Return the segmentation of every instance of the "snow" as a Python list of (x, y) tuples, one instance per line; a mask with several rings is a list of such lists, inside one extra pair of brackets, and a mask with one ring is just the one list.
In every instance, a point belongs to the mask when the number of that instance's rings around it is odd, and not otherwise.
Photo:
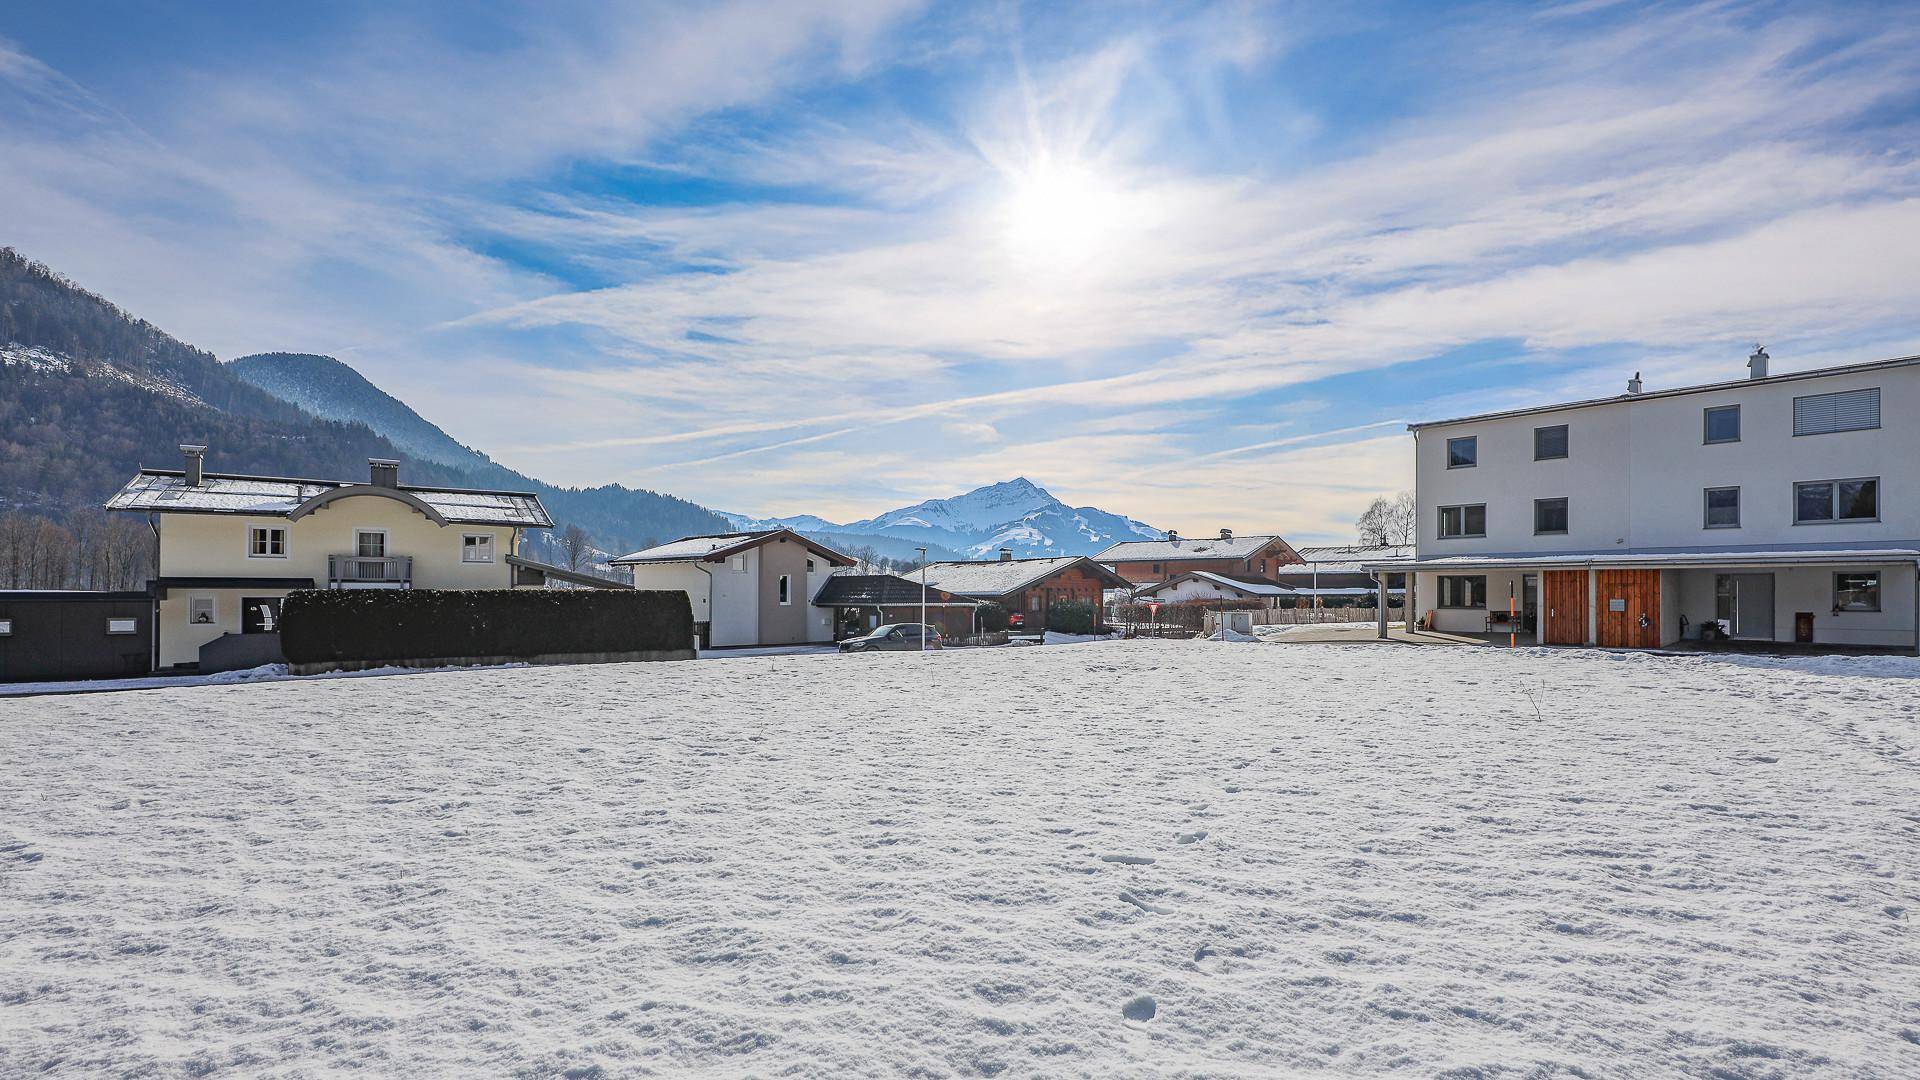
[[(255, 682), (373, 677), (390, 675), (419, 674), (431, 671), (476, 670), (465, 667), (414, 668), (395, 666), (300, 676), (290, 674), (287, 664), (268, 664), (252, 668), (205, 674), (139, 676), (123, 678), (0, 683), (0, 697), (27, 697), (45, 695), (156, 689), (172, 687), (215, 686)], [(492, 667), (525, 666), (517, 664), (486, 665)]]
[(1920, 661), (1897, 657), (1792, 660), (1396, 646), (1313, 649), (1144, 641), (1087, 649), (964, 650), (866, 657), (784, 656), (697, 663), (469, 671), (385, 679), (253, 683), (0, 702), (0, 1070), (9, 1074), (1060, 1076), (1914, 1076), (1919, 1055), (1915, 743)]

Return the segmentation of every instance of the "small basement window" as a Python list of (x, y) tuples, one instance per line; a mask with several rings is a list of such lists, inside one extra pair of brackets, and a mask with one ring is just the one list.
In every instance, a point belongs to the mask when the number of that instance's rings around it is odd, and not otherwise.
[(1834, 574), (1834, 590), (1833, 609), (1834, 613), (1847, 612), (1881, 612), (1880, 589), (1880, 574), (1876, 572), (1843, 572)]
[(138, 623), (136, 618), (110, 618), (107, 623), (107, 634), (133, 634), (138, 632)]
[(287, 539), (285, 527), (253, 526), (249, 530), (248, 556), (254, 558), (283, 558), (287, 556)]
[(494, 563), (494, 533), (470, 533), (463, 535), (462, 552), (462, 561), (468, 563)]

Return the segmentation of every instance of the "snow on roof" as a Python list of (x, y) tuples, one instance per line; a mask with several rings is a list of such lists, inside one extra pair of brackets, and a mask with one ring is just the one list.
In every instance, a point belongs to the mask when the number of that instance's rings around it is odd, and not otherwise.
[(1018, 591), (1036, 581), (1075, 564), (1088, 561), (1084, 556), (1061, 557), (969, 562), (936, 562), (926, 566), (926, 579), (930, 585), (955, 594), (976, 597), (1004, 595)]
[[(207, 473), (199, 486), (188, 486), (179, 470), (142, 470), (105, 504), (107, 509), (141, 512), (217, 513), (256, 516), (286, 516), (315, 496), (341, 489), (365, 488), (370, 495), (384, 490), (374, 485), (333, 481)], [(429, 505), (450, 524), (484, 524), (547, 528), (553, 524), (536, 495), (522, 492), (437, 488), (403, 485), (396, 489)]]
[(776, 528), (686, 537), (609, 560), (609, 565), (628, 565), (643, 563), (702, 561), (716, 554), (748, 549), (775, 537), (787, 537), (801, 544), (836, 566), (847, 566), (853, 564), (853, 559), (787, 528)]
[(1221, 559), (1246, 558), (1281, 537), (1270, 534), (1255, 534), (1222, 539), (1217, 537), (1197, 538), (1182, 537), (1176, 540), (1125, 541), (1115, 544), (1093, 557), (1102, 562), (1189, 559)]
[(1149, 595), (1189, 579), (1197, 579), (1227, 590), (1250, 596), (1280, 596), (1291, 595), (1296, 591), (1288, 586), (1273, 583), (1246, 581), (1207, 571), (1192, 571), (1142, 589), (1140, 595)]

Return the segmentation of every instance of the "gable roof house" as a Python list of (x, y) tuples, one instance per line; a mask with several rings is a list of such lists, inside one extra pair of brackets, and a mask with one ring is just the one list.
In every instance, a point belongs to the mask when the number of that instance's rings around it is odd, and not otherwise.
[(974, 600), (996, 603), (1011, 613), (1022, 613), (1029, 627), (1044, 626), (1048, 610), (1056, 603), (1075, 601), (1090, 603), (1097, 614), (1102, 608), (1103, 591), (1110, 588), (1131, 589), (1131, 584), (1097, 561), (1084, 556), (1014, 559), (1008, 549), (1002, 549), (998, 561), (935, 562), (924, 567), (928, 582), (941, 590)]
[[(1413, 562), (1414, 544), (1377, 546), (1347, 545), (1303, 546), (1296, 549), (1303, 562), (1285, 565), (1273, 576), (1278, 582), (1289, 587), (1304, 606), (1338, 606), (1355, 603), (1373, 603), (1377, 593), (1377, 583), (1371, 568)], [(1405, 572), (1392, 572), (1388, 578), (1389, 594), (1402, 594), (1405, 587)]]
[(1265, 534), (1235, 536), (1231, 529), (1221, 529), (1217, 537), (1191, 539), (1170, 530), (1164, 540), (1128, 541), (1115, 544), (1093, 557), (1135, 585), (1163, 582), (1187, 572), (1206, 571), (1236, 578), (1255, 577), (1271, 581), (1281, 566), (1301, 561), (1299, 555), (1279, 535)]
[(1164, 581), (1141, 587), (1134, 594), (1136, 600), (1164, 603), (1217, 602), (1232, 604), (1238, 607), (1254, 606), (1271, 610), (1296, 594), (1289, 586), (1256, 579), (1240, 579), (1208, 571), (1189, 571)]
[(852, 566), (854, 559), (787, 528), (770, 529), (685, 537), (610, 560), (609, 565), (631, 567), (635, 589), (681, 590), (689, 595), (697, 631), (705, 648), (830, 643), (834, 640), (834, 609), (812, 603), (837, 568)]
[(290, 590), (305, 588), (510, 588), (515, 574), (508, 560), (518, 552), (524, 530), (553, 525), (536, 494), (522, 492), (402, 485), (397, 461), (371, 458), (365, 483), (205, 472), (205, 446), (182, 445), (183, 469), (143, 469), (106, 503), (107, 510), (149, 514), (159, 545), (154, 582), (157, 665), (162, 668), (200, 664), (200, 649), (229, 635), (263, 635), (276, 654), (280, 602)]

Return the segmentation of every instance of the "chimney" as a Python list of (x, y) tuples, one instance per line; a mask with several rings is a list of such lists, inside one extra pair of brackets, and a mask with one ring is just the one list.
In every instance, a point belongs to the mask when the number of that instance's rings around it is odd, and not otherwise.
[(1168, 529), (1166, 538), (1168, 543), (1178, 543), (1180, 539), (1179, 535), (1176, 530)]
[(1636, 372), (1632, 379), (1629, 379), (1627, 393), (1630, 395), (1637, 395), (1642, 393), (1643, 385), (1640, 372)]
[(370, 478), (369, 483), (374, 486), (397, 488), (399, 460), (370, 458), (369, 462)]
[(1219, 532), (1219, 539), (1223, 541), (1232, 540), (1233, 536), (1232, 530), (1228, 528), (1221, 528)]
[(180, 444), (179, 448), (184, 456), (184, 485), (190, 487), (202, 486), (203, 478), (203, 467), (204, 455), (207, 448), (206, 445)]
[(1013, 553), (1011, 549), (1006, 547), (999, 548), (999, 561), (1004, 562), (1012, 561)]
[(1768, 365), (1769, 357), (1763, 345), (1756, 344), (1754, 353), (1750, 357), (1748, 363), (1751, 379), (1763, 379), (1768, 377)]

